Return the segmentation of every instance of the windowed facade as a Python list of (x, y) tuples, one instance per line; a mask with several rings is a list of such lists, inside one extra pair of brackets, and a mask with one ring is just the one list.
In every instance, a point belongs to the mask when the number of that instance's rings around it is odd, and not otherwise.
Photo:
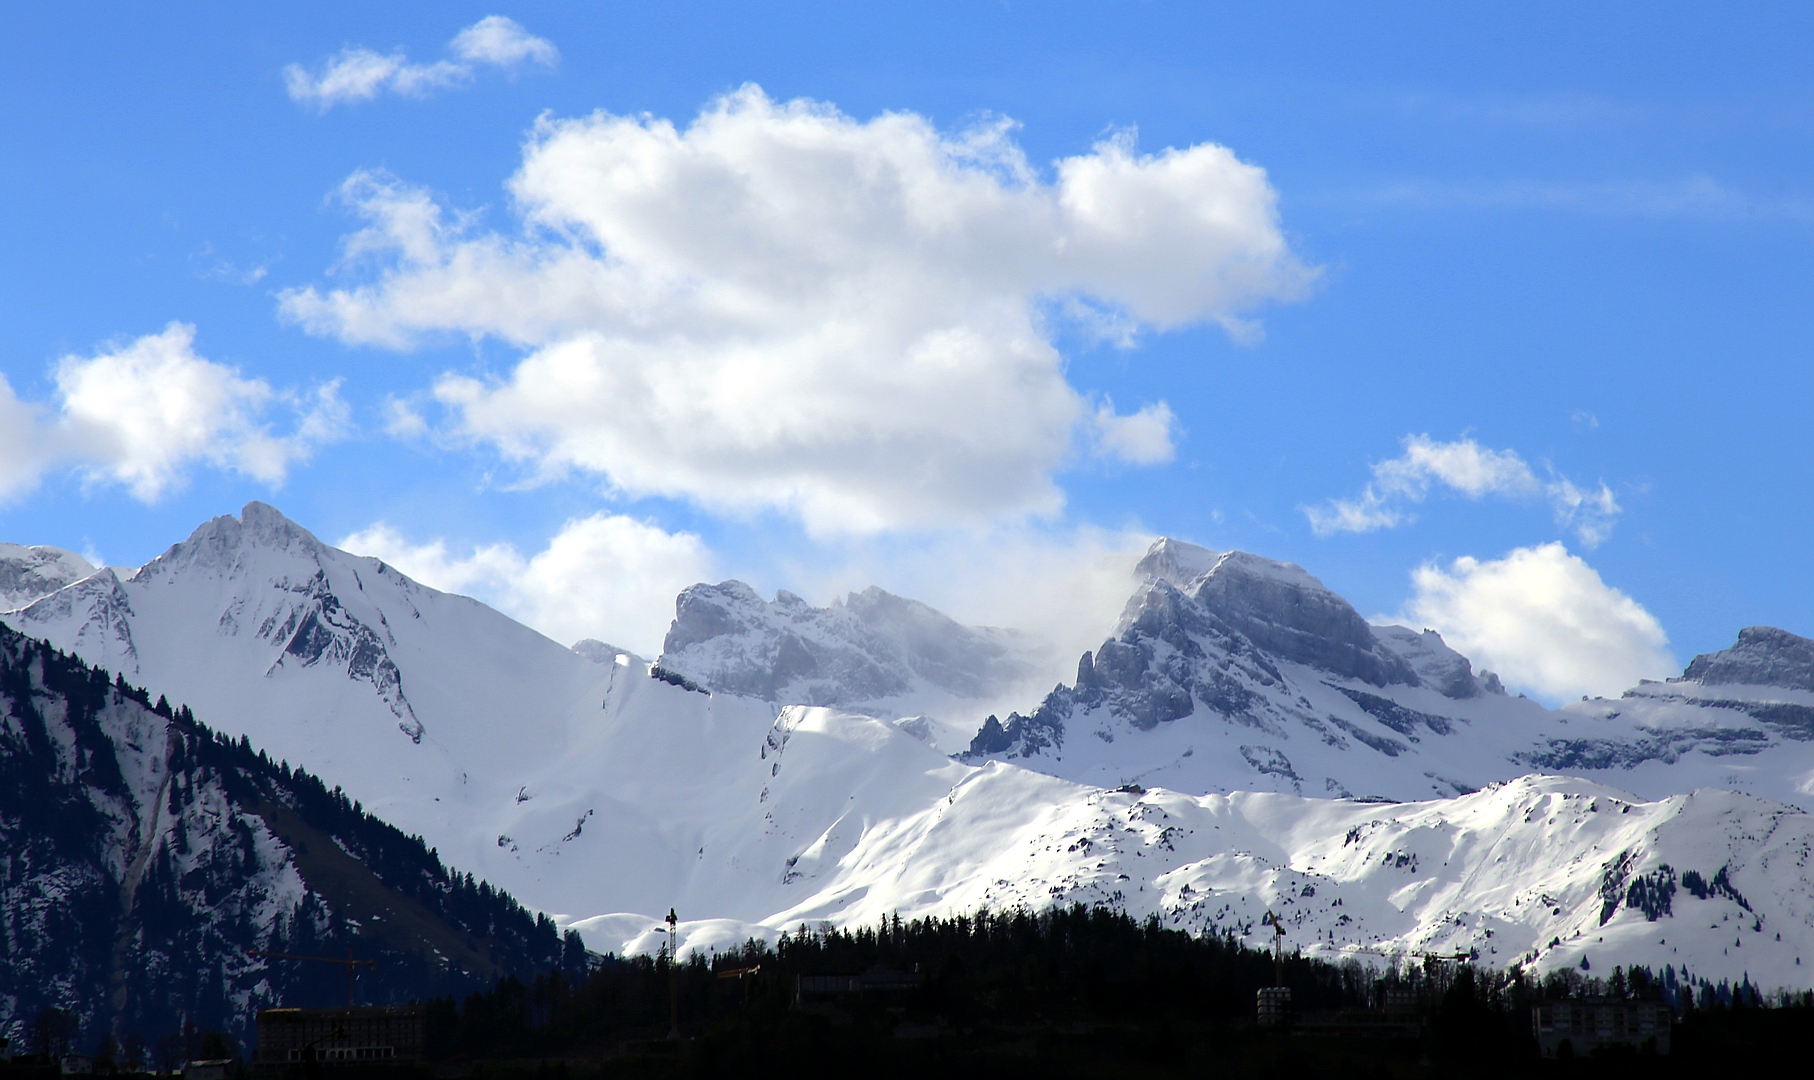
[(258, 1044), (253, 1064), (265, 1073), (285, 1074), (295, 1071), (311, 1059), (325, 1066), (350, 1066), (419, 1060), (424, 1056), (424, 1016), (420, 1005), (412, 1005), (317, 1009), (265, 1009), (257, 1015)]
[(1533, 1006), (1533, 1029), (1543, 1056), (1552, 1058), (1561, 1054), (1564, 1042), (1575, 1055), (1583, 1055), (1601, 1046), (1629, 1046), (1642, 1051), (1668, 1053), (1673, 1014), (1667, 1006), (1658, 1003), (1602, 999), (1584, 999), (1552, 1002)]

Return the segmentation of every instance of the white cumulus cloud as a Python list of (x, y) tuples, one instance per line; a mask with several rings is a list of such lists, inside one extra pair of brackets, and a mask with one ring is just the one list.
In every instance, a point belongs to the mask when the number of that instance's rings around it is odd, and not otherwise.
[(1621, 508), (1604, 482), (1596, 489), (1583, 489), (1564, 476), (1541, 479), (1514, 450), (1491, 450), (1470, 438), (1438, 443), (1426, 434), (1405, 436), (1403, 455), (1374, 464), (1372, 481), (1355, 498), (1331, 499), (1325, 506), (1303, 507), (1314, 532), (1321, 537), (1343, 532), (1367, 532), (1396, 527), (1413, 519), (1410, 507), (1423, 502), (1438, 485), (1473, 500), (1491, 496), (1517, 501), (1547, 501), (1559, 526), (1573, 529), (1578, 539), (1590, 549), (1607, 540)]
[(423, 64), (411, 63), (400, 50), (386, 55), (361, 47), (347, 47), (312, 72), (297, 63), (287, 66), (284, 72), (286, 90), (293, 101), (313, 105), (324, 113), (337, 105), (373, 99), (385, 91), (417, 97), (468, 83), (479, 64), (511, 69), (528, 62), (551, 67), (558, 62), (558, 51), (549, 41), (533, 36), (508, 17), (492, 15), (457, 33), (448, 47), (456, 59)]
[(1557, 541), (1545, 545), (1516, 549), (1497, 561), (1458, 557), (1446, 568), (1429, 563), (1412, 572), (1414, 594), (1399, 614), (1403, 622), (1439, 630), (1448, 644), (1512, 684), (1553, 700), (1582, 695), (1616, 695), (1644, 678), (1664, 678), (1679, 671), (1660, 622), (1636, 601), (1618, 589), (1606, 585), (1595, 570)]
[[(0, 377), (0, 498), (33, 489), (49, 470), (75, 468), (91, 482), (124, 484), (137, 499), (150, 503), (184, 482), (191, 466), (198, 463), (234, 471), (273, 485), (280, 483), (293, 463), (307, 458), (316, 446), (342, 437), (348, 425), (347, 408), (338, 395), (338, 383), (324, 384), (308, 395), (276, 392), (263, 380), (243, 378), (236, 369), (204, 359), (194, 351), (195, 327), (173, 321), (163, 331), (110, 347), (90, 356), (67, 355), (54, 365), (55, 400), (41, 405), (24, 403)], [(297, 412), (296, 430), (286, 436), (274, 433), (264, 417), (275, 403)]]
[(313, 332), (400, 348), (435, 333), (496, 337), (527, 352), (505, 378), (445, 377), (434, 391), (466, 438), (492, 445), (542, 476), (583, 469), (631, 494), (685, 497), (719, 510), (783, 509), (818, 535), (989, 521), (1057, 511), (1063, 501), (1051, 474), (1082, 450), (1145, 464), (1171, 457), (1171, 410), (1161, 402), (1105, 419), (1069, 384), (1044, 322), (1078, 297), (1111, 319), (1160, 329), (1214, 321), (1246, 333), (1244, 314), (1263, 302), (1299, 297), (1314, 277), (1287, 249), (1265, 173), (1214, 144), (1141, 155), (1122, 137), (1057, 163), (1049, 181), (1028, 166), (1005, 121), (947, 134), (913, 113), (888, 113), (861, 123), (820, 102), (774, 102), (752, 85), (714, 102), (684, 130), (661, 118), (606, 115), (539, 122), (510, 186), (524, 228), (512, 235), (481, 231), (419, 190), (382, 175), (356, 174), (343, 193), (367, 225), (348, 239), (345, 272), (370, 274), (361, 284), (284, 293), (281, 311)]
[(511, 544), (477, 546), (467, 555), (454, 554), (443, 539), (414, 544), (395, 528), (381, 522), (341, 540), (337, 546), (354, 553), (379, 558), (429, 587), (476, 596), (564, 645), (589, 636), (654, 657), (674, 614), (674, 598), (685, 586), (712, 579), (713, 559), (698, 536), (672, 532), (626, 516), (601, 513), (567, 522), (545, 549), (526, 558)]

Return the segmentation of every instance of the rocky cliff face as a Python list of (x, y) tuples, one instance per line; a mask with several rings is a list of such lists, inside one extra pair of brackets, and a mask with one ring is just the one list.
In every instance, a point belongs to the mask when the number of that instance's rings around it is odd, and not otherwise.
[(1773, 627), (1755, 626), (1741, 629), (1734, 647), (1720, 652), (1696, 656), (1684, 672), (1683, 680), (1711, 686), (1740, 685), (1783, 687), (1814, 692), (1814, 641)]
[(1663, 682), (1645, 681), (1615, 699), (1566, 704), (1560, 714), (1594, 721), (1592, 726), (1518, 758), (1525, 765), (1552, 770), (1623, 769), (1682, 787), (1693, 786), (1692, 773), (1705, 777), (1700, 782), (1754, 791), (1801, 804), (1814, 790), (1814, 641), (1770, 626), (1742, 629), (1734, 648), (1694, 658), (1682, 677)]
[(46, 546), (28, 546), (0, 543), (0, 610), (9, 610), (29, 603), (94, 573), (96, 568), (80, 556), (62, 549)]
[(1377, 626), (1372, 628), (1377, 644), (1398, 655), (1416, 675), (1418, 683), (1436, 690), (1447, 697), (1461, 699), (1487, 694), (1503, 695), (1505, 690), (1497, 675), (1485, 670), (1475, 674), (1468, 658), (1450, 649), (1436, 631), (1426, 629), (1420, 632), (1401, 626)]
[(1510, 712), (1537, 719), (1543, 711), (1527, 702), (1510, 703), (1491, 674), (1476, 675), (1467, 659), (1447, 648), (1435, 632), (1370, 626), (1352, 607), (1300, 567), (1238, 552), (1221, 553), (1162, 539), (1139, 564), (1144, 576), (1111, 638), (1080, 660), (1074, 685), (1058, 687), (1032, 714), (987, 719), (964, 757), (971, 762), (998, 756), (1089, 783), (1142, 782), (1165, 775), (1168, 784), (1226, 790), (1254, 782), (1294, 792), (1367, 793), (1398, 797), (1469, 790), (1497, 776), (1448, 751), (1458, 732), (1479, 719)]
[(1230, 552), (1220, 557), (1212, 568), (1184, 588), (1193, 601), (1223, 624), (1269, 655), (1382, 687), (1393, 684), (1418, 685), (1420, 680), (1408, 663), (1378, 641), (1372, 628), (1349, 604), (1295, 564), (1281, 563), (1240, 552)]
[(915, 703), (925, 698), (970, 699), (983, 698), (1027, 676), (1020, 636), (1008, 631), (964, 626), (926, 605), (871, 587), (819, 608), (784, 590), (768, 603), (743, 582), (729, 581), (716, 585), (696, 585), (683, 591), (657, 667), (713, 692), (756, 698), (774, 703), (857, 707)]

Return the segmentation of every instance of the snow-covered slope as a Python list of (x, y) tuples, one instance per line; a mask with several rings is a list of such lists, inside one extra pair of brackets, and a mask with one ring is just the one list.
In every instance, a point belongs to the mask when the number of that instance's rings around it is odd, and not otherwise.
[[(871, 924), (886, 915), (958, 914), (985, 905), (1109, 904), (1198, 932), (1231, 932), (1261, 946), (1271, 937), (1259, 919), (1269, 907), (1283, 914), (1293, 944), (1313, 953), (1385, 960), (1429, 952), (1476, 952), (1484, 962), (1535, 967), (1642, 962), (1713, 978), (1748, 973), (1763, 985), (1805, 986), (1814, 981), (1814, 815), (1742, 794), (1708, 790), (1647, 803), (1594, 781), (1531, 776), (1448, 800), (1384, 804), (1261, 793), (1195, 796), (1157, 789), (1090, 787), (1000, 762), (971, 766), (951, 761), (888, 722), (831, 709), (791, 707), (765, 729), (757, 716), (697, 694), (685, 744), (645, 739), (636, 747), (642, 768), (600, 778), (634, 798), (640, 836), (614, 828), (607, 813), (564, 856), (621, 859), (651, 868), (653, 880), (613, 881), (597, 899), (624, 912), (578, 921), (594, 948), (654, 950), (656, 916), (670, 905), (682, 912), (686, 948), (725, 947), (802, 923)], [(618, 719), (626, 720), (644, 683), (632, 682)], [(660, 856), (630, 850), (631, 843), (666, 847)]]
[[(496, 822), (531, 776), (560, 761), (597, 712), (616, 669), (594, 663), (473, 600), (427, 589), (375, 559), (356, 557), (329, 547), (264, 503), (251, 503), (240, 518), (218, 517), (126, 579), (103, 569), (0, 619), (195, 710), (204, 721), (330, 779), (385, 819), (434, 843), (447, 858), (496, 882), (521, 870), (498, 847)], [(557, 896), (523, 888), (529, 902), (552, 907)], [(567, 828), (525, 841), (556, 843)], [(533, 884), (511, 877), (507, 888)]]

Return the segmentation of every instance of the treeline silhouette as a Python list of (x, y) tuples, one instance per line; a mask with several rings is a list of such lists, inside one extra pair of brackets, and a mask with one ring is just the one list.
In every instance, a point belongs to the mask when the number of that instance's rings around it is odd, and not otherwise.
[[(802, 927), (770, 946), (759, 942), (671, 966), (665, 957), (607, 958), (585, 978), (504, 979), (488, 992), (429, 1003), (430, 1051), (444, 1063), (472, 1062), (480, 1074), (534, 1070), (538, 1076), (764, 1076), (856, 1071), (868, 1076), (977, 1075), (1101, 1076), (1135, 1068), (1150, 1076), (1704, 1076), (1709, 1065), (1758, 1065), (1814, 1050), (1814, 993), (1770, 1002), (1747, 984), (1701, 995), (1673, 994), (1681, 1013), (1669, 1057), (1616, 1052), (1573, 1061), (1539, 1060), (1531, 1022), (1532, 1004), (1587, 995), (1670, 1001), (1667, 983), (1643, 967), (1599, 981), (1569, 969), (1541, 979), (1433, 960), (1377, 966), (1285, 956), (1282, 972), (1300, 1022), (1288, 1033), (1255, 1026), (1255, 992), (1274, 983), (1274, 958), (1229, 938), (1195, 937), (1110, 910), (1076, 906), (1036, 914), (1022, 911), (902, 921), (848, 930)], [(887, 989), (862, 995), (796, 994), (801, 977), (866, 973)], [(676, 1001), (681, 1040), (666, 1039)], [(1389, 991), (1399, 1013), (1382, 1012)]]

